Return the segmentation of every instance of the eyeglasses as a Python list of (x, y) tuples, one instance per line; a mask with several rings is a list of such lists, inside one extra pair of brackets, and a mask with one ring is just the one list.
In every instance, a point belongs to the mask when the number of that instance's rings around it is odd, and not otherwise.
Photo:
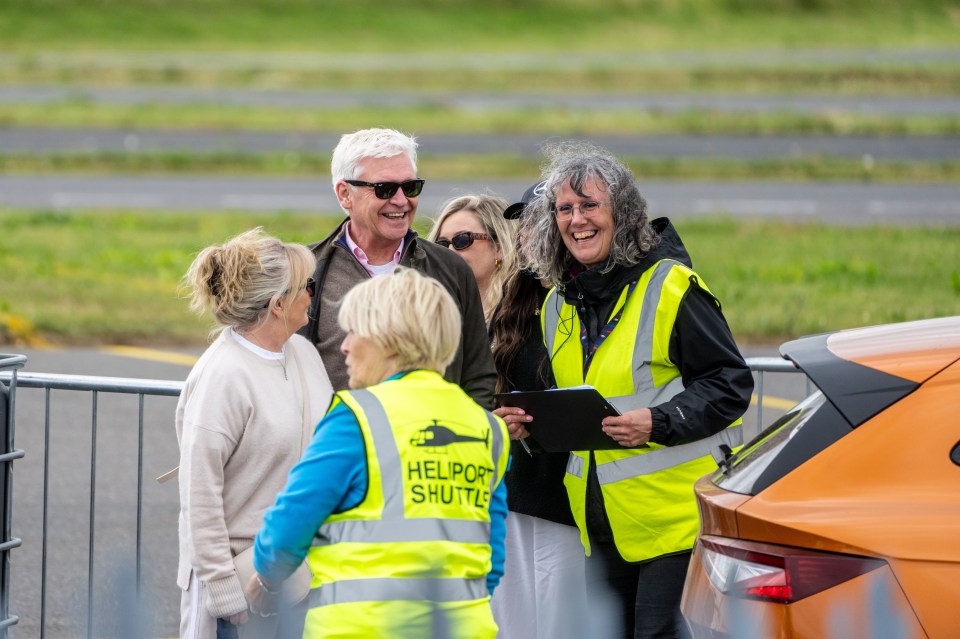
[(574, 211), (578, 209), (583, 217), (591, 217), (597, 213), (603, 205), (611, 203), (608, 201), (601, 202), (593, 201), (585, 201), (578, 205), (564, 204), (553, 208), (557, 219), (562, 220), (566, 220), (572, 218)]
[[(298, 289), (306, 291), (309, 297), (314, 297), (316, 293), (316, 283), (315, 279), (311, 277), (307, 281), (303, 289)], [(288, 289), (276, 297), (281, 297), (286, 295), (290, 293), (292, 289)], [(264, 306), (264, 308), (269, 308), (274, 298), (272, 297)]]
[(451, 239), (440, 238), (436, 239), (435, 243), (445, 248), (452, 246), (456, 251), (463, 251), (473, 245), (474, 241), (480, 240), (483, 241), (492, 240), (491, 236), (485, 233), (466, 231), (455, 234)]
[(378, 199), (387, 200), (393, 197), (397, 190), (401, 189), (406, 197), (411, 198), (419, 196), (424, 186), (425, 180), (421, 179), (413, 179), (401, 183), (395, 182), (378, 182), (374, 183), (357, 180), (344, 180), (348, 185), (357, 186), (370, 187), (374, 189), (374, 194)]

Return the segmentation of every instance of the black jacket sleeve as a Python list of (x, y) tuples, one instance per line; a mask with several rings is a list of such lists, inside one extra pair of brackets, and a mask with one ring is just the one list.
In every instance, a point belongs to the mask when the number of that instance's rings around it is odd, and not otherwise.
[(462, 345), (462, 357), (459, 384), (470, 397), (485, 409), (492, 410), (496, 407), (494, 393), (496, 382), (496, 372), (489, 344), (481, 300), (476, 282), (468, 266), (469, 276), (464, 279), (462, 287), (462, 303), (463, 322), (461, 339)]
[(408, 263), (402, 264), (411, 266), (441, 282), (454, 298), (460, 310), (462, 318), (461, 342), (454, 359), (448, 367), (444, 375), (447, 380), (457, 384), (475, 401), (485, 409), (492, 410), (496, 405), (494, 394), (496, 379), (496, 372), (489, 344), (481, 299), (474, 275), (466, 261), (454, 252), (427, 241), (417, 238), (411, 249)]
[(653, 425), (651, 441), (664, 445), (678, 445), (710, 436), (720, 431), (742, 416), (749, 406), (754, 383), (752, 374), (739, 351), (716, 298), (698, 285), (695, 275), (679, 307), (670, 342), (669, 355), (680, 371), (685, 389), (670, 400), (651, 409)]

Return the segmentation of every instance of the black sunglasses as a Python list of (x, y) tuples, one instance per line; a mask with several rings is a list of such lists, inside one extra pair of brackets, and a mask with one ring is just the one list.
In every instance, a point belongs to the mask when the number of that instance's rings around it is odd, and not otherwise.
[[(301, 289), (306, 291), (309, 297), (314, 297), (316, 293), (316, 283), (315, 279), (311, 277), (307, 281), (303, 289)], [(292, 289), (288, 289), (276, 297), (281, 297), (286, 295), (290, 293)], [(271, 303), (274, 298), (272, 298), (265, 304), (264, 308), (269, 308)]]
[(467, 231), (456, 233), (451, 239), (440, 238), (436, 239), (435, 243), (446, 248), (452, 245), (455, 250), (462, 251), (470, 247), (475, 241), (480, 240), (484, 241), (492, 239), (490, 235), (483, 233)]
[(370, 187), (374, 189), (374, 194), (378, 199), (387, 200), (393, 197), (397, 190), (401, 189), (406, 197), (411, 198), (419, 196), (424, 186), (425, 180), (421, 179), (413, 179), (401, 183), (395, 182), (378, 182), (374, 183), (357, 180), (344, 180), (348, 185), (357, 186)]

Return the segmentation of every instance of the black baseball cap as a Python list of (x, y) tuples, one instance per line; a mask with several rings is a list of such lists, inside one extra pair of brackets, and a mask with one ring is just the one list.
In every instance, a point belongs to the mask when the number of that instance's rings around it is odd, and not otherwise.
[(537, 197), (543, 194), (545, 189), (546, 181), (540, 181), (527, 189), (522, 196), (520, 201), (510, 205), (504, 210), (503, 215), (506, 219), (518, 219), (522, 214), (525, 207)]

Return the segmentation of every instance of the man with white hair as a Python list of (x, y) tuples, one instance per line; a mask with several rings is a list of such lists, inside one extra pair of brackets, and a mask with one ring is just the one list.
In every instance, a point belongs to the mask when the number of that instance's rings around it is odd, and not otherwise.
[[(325, 239), (310, 246), (318, 261), (314, 278), (318, 284), (310, 312), (311, 321), (300, 332), (316, 345), (335, 390), (346, 389), (348, 379), (344, 358), (339, 349), (345, 334), (336, 321), (343, 296), (355, 285), (372, 277), (390, 273), (399, 265), (410, 267), (440, 281), (456, 301), (463, 321), (462, 339), (453, 361), (446, 369), (444, 378), (457, 384), (484, 408), (493, 409), (496, 373), (490, 352), (480, 296), (473, 274), (464, 260), (450, 251), (418, 237), (412, 226), (424, 180), (417, 177), (416, 164), (417, 143), (414, 138), (391, 129), (366, 129), (343, 135), (333, 153), (331, 165), (332, 183), (340, 205), (348, 217)], [(427, 323), (433, 318), (421, 318)]]

